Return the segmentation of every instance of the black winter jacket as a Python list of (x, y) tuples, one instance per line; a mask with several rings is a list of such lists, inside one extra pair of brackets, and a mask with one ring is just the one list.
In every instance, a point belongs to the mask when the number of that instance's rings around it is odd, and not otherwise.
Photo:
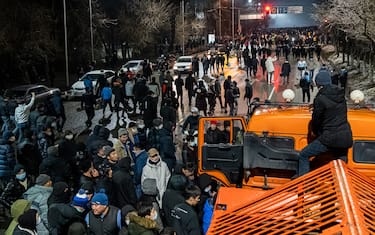
[(318, 135), (318, 140), (323, 144), (329, 147), (334, 148), (348, 148), (352, 146), (353, 142), (352, 137), (352, 133), (350, 125), (347, 119), (347, 109), (346, 102), (344, 94), (344, 90), (334, 85), (328, 85), (321, 88), (318, 93), (314, 101), (314, 110), (312, 116), (312, 129), (314, 134)]

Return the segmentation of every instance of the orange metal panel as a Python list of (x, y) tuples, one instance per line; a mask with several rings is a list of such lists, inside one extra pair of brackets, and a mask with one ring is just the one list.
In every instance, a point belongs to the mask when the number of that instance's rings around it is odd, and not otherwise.
[[(351, 235), (375, 233), (375, 182), (355, 170), (348, 168), (344, 162), (336, 160), (308, 174), (271, 191), (266, 191), (262, 196), (247, 196), (238, 190), (232, 192), (232, 199), (230, 195), (230, 190), (225, 189), (222, 198), (219, 191), (217, 203), (225, 204), (225, 199), (229, 200), (226, 204), (230, 210), (220, 210), (216, 207), (208, 234), (228, 235), (239, 234), (262, 234), (266, 235), (275, 234), (346, 234)], [(237, 199), (241, 202), (233, 202)]]

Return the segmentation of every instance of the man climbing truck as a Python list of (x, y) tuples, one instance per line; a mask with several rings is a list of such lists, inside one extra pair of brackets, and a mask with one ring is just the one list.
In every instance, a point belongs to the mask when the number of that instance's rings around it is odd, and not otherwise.
[[(308, 144), (308, 125), (311, 119), (311, 113), (310, 106), (291, 103), (266, 103), (258, 103), (248, 122), (242, 117), (218, 117), (200, 118), (199, 122), (198, 139), (198, 174), (206, 173), (210, 175), (224, 186), (239, 187), (253, 187), (261, 189), (268, 189), (275, 188), (289, 182), (298, 170), (298, 163), (299, 151)], [(353, 145), (348, 152), (348, 166), (355, 169), (375, 180), (375, 134), (375, 108), (361, 105), (359, 100), (355, 100), (352, 105), (348, 105), (348, 120), (351, 126), (353, 135)], [(223, 135), (228, 135), (230, 140), (225, 143), (211, 144), (205, 142), (205, 136), (212, 120), (216, 121), (218, 127), (225, 124), (227, 128), (220, 130)], [(310, 158), (312, 170), (319, 167), (333, 159), (328, 155)], [(359, 91), (353, 91), (352, 94), (356, 95)], [(363, 98), (363, 94), (358, 96)]]

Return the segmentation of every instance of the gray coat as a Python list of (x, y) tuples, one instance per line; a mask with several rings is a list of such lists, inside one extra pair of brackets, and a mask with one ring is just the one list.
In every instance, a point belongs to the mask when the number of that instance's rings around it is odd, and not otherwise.
[(47, 187), (38, 185), (34, 185), (34, 186), (30, 188), (23, 194), (24, 198), (25, 199), (32, 202), (31, 208), (34, 209), (38, 210), (38, 212), (41, 218), (41, 223), (37, 225), (37, 227), (38, 235), (49, 235), (48, 226), (48, 206), (47, 201), (52, 192), (53, 188), (51, 187)]

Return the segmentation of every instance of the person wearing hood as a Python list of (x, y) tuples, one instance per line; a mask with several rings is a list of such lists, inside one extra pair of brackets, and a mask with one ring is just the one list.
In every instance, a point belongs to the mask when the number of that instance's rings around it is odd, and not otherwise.
[(29, 209), (19, 216), (18, 220), (18, 224), (14, 230), (13, 235), (38, 235), (40, 234), (36, 227), (40, 219), (39, 214), (38, 216), (38, 211), (34, 209)]
[(282, 64), (281, 73), (282, 81), (282, 85), (287, 85), (289, 82), (289, 77), (291, 70), (291, 66), (288, 60), (287, 60)]
[(315, 82), (319, 90), (314, 100), (311, 124), (312, 134), (316, 138), (303, 149), (301, 151), (299, 155), (299, 163), (298, 176), (302, 176), (310, 171), (309, 157), (314, 156), (318, 156), (323, 153), (328, 152), (332, 152), (335, 158), (341, 159), (347, 162), (347, 155), (348, 149), (353, 145), (352, 133), (350, 125), (347, 119), (347, 107), (344, 90), (332, 84), (331, 78), (329, 73), (325, 66), (323, 67), (316, 76)]
[(153, 121), (153, 126), (149, 131), (147, 140), (148, 148), (153, 148), (160, 149), (160, 131), (163, 127), (163, 123), (161, 119), (162, 118), (155, 118)]
[(157, 234), (158, 228), (157, 222), (154, 220), (156, 220), (158, 216), (157, 212), (153, 206), (153, 204), (149, 202), (140, 202), (138, 206), (137, 215), (135, 214), (130, 214), (129, 217), (130, 221), (128, 229), (129, 233), (129, 235), (152, 235)]
[(28, 177), (27, 173), (24, 166), (19, 164), (17, 164), (14, 168), (14, 172), (15, 176), (6, 186), (0, 197), (0, 203), (4, 206), (11, 209), (11, 205), (18, 199), (22, 198), (23, 193), (33, 185), (33, 183), (30, 177)]
[(59, 203), (63, 203), (65, 204), (70, 202), (70, 197), (71, 197), (70, 193), (70, 189), (67, 183), (63, 182), (58, 182), (53, 185), (53, 189), (51, 194), (47, 201), (48, 207), (49, 207), (53, 204)]
[(72, 174), (70, 178), (72, 179), (74, 186), (78, 185), (77, 184), (77, 179), (79, 179), (80, 174), (76, 158), (78, 151), (79, 147), (75, 140), (75, 136), (73, 132), (70, 130), (66, 130), (64, 133), (62, 140), (59, 142), (58, 151), (60, 157), (64, 160), (71, 170)]
[(3, 132), (2, 137), (0, 140), (0, 181), (7, 182), (10, 180), (13, 174), (13, 169), (16, 163), (15, 155), (15, 151), (12, 145), (16, 140), (15, 136), (12, 132), (8, 131), (4, 131), (6, 132)]
[(187, 185), (188, 184), (187, 179), (184, 175), (178, 174), (176, 174), (171, 176), (170, 180), (169, 180), (167, 188), (162, 198), (163, 210), (165, 216), (166, 226), (170, 227), (173, 226), (173, 218), (171, 214), (173, 209), (176, 205), (184, 202), (185, 200), (183, 194), (184, 190)]
[(31, 202), (24, 199), (18, 199), (12, 204), (10, 212), (11, 212), (11, 214), (12, 220), (7, 229), (5, 232), (5, 235), (12, 235), (14, 231), (18, 224), (18, 218), (25, 212), (30, 209), (31, 205)]
[(135, 207), (137, 199), (134, 185), (132, 177), (130, 174), (131, 166), (131, 161), (130, 157), (126, 157), (119, 160), (117, 167), (114, 171), (112, 177), (112, 187), (117, 190), (113, 190), (111, 200), (116, 207), (121, 208), (129, 204)]
[(85, 145), (87, 149), (89, 154), (93, 154), (93, 153), (89, 151), (88, 147), (92, 145), (92, 143), (96, 141), (97, 140), (99, 140), (99, 132), (102, 127), (101, 125), (95, 125), (95, 127), (94, 127), (92, 132), (87, 138), (85, 142)]
[(165, 122), (165, 123), (159, 133), (160, 133), (160, 155), (162, 160), (167, 164), (169, 171), (173, 171), (172, 170), (176, 164), (176, 154), (175, 156), (176, 150), (175, 145), (173, 141), (173, 133), (174, 125), (170, 122)]
[(17, 159), (18, 163), (23, 165), (27, 171), (28, 175), (33, 179), (34, 179), (38, 176), (39, 172), (39, 166), (41, 162), (41, 160), (38, 155), (38, 147), (33, 138), (33, 131), (27, 128), (24, 132), (24, 137), (22, 142), (18, 144), (17, 149)]
[(146, 164), (143, 169), (142, 174), (141, 183), (143, 186), (145, 179), (149, 178), (156, 179), (156, 184), (159, 192), (159, 196), (158, 201), (161, 208), (162, 208), (162, 200), (161, 200), (165, 191), (167, 187), (168, 182), (171, 175), (167, 165), (164, 161), (162, 161), (158, 151), (154, 148), (152, 148), (148, 150), (148, 159)]
[(31, 208), (37, 209), (41, 219), (41, 223), (37, 223), (37, 227), (38, 235), (49, 235), (47, 214), (48, 212), (48, 205), (47, 201), (53, 190), (52, 185), (51, 177), (45, 174), (40, 174), (36, 179), (36, 184), (32, 187), (27, 190), (23, 195), (24, 199), (28, 200), (33, 202)]
[(55, 145), (53, 146), (48, 147), (47, 152), (47, 158), (43, 159), (43, 160), (39, 167), (39, 172), (42, 174), (46, 174), (50, 176), (53, 183), (54, 182), (66, 181), (71, 174), (71, 169), (64, 159), (60, 157), (59, 152), (59, 145)]
[[(89, 206), (89, 198), (84, 189), (80, 189), (77, 194), (73, 197), (72, 201), (69, 205), (70, 199), (68, 202), (56, 203), (51, 204), (48, 213), (48, 217), (50, 233), (52, 235), (57, 235), (72, 234), (68, 232), (74, 224), (75, 230), (86, 232), (86, 224), (84, 220), (85, 214), (88, 210)], [(85, 234), (83, 233), (75, 233), (78, 234)]]
[[(108, 128), (104, 127), (101, 126), (98, 131), (97, 134), (97, 136), (90, 141), (87, 146), (87, 150), (90, 155), (93, 156), (97, 153), (98, 146), (110, 145), (112, 148), (113, 144), (112, 142), (108, 140), (110, 135), (110, 131)], [(95, 162), (94, 163), (95, 165)]]
[(80, 188), (84, 187), (82, 186), (84, 185), (91, 184), (94, 190), (96, 187), (96, 181), (99, 176), (99, 172), (98, 171), (94, 166), (90, 158), (80, 161), (79, 166), (81, 173), (81, 175), (79, 181)]

